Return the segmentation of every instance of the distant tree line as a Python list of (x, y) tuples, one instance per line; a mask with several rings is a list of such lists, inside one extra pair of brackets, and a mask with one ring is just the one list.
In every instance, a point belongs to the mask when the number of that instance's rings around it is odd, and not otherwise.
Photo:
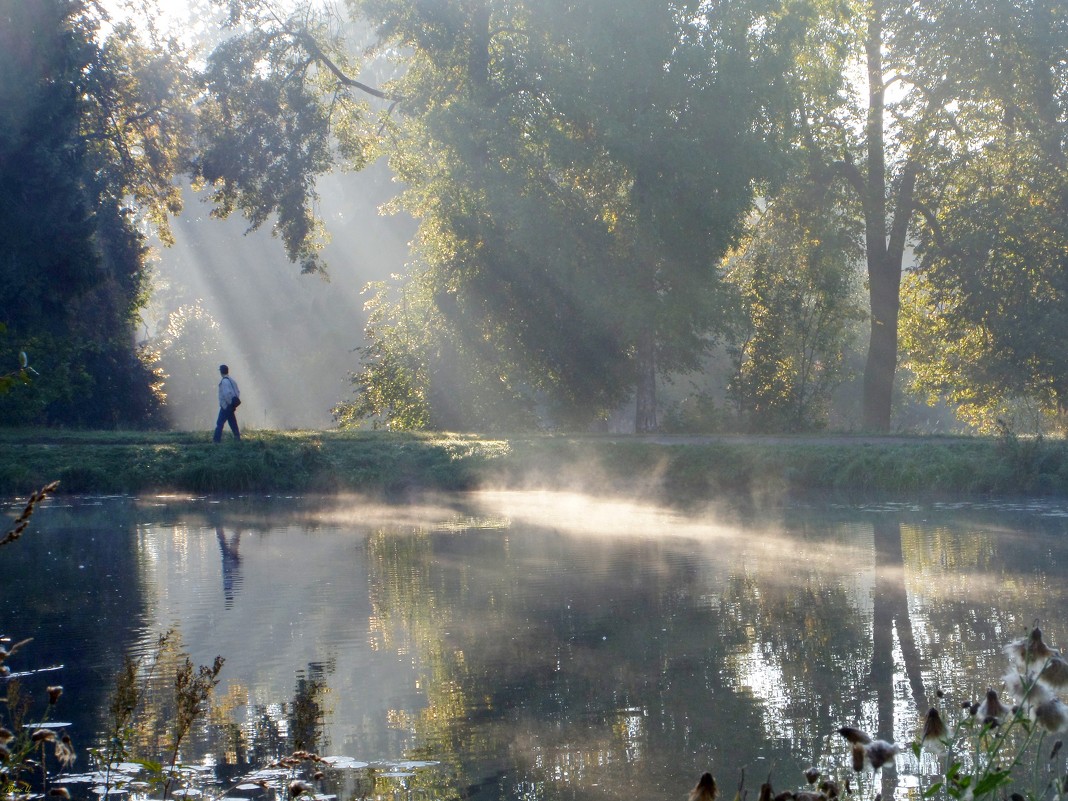
[[(344, 19), (331, 5), (232, 0), (205, 1), (204, 54), (159, 34), (156, 27), (111, 21), (94, 0), (0, 0), (0, 263), (4, 292), (0, 357), (32, 350), (36, 369), (53, 377), (0, 397), (0, 419), (9, 424), (150, 425), (158, 423), (166, 391), (156, 354), (133, 343), (148, 291), (146, 236), (181, 210), (177, 182), (189, 179), (210, 198), (217, 216), (241, 213), (254, 228), (268, 223), (303, 272), (324, 272), (316, 179), (385, 159), (402, 186), (394, 204), (419, 222), (407, 273), (369, 288), (367, 325), (352, 397), (334, 409), (340, 425), (499, 430), (596, 427), (630, 404), (634, 429), (804, 431), (826, 426), (833, 395), (856, 363), (864, 377), (855, 420), (868, 430), (889, 430), (902, 392), (951, 405), (961, 421), (985, 430), (1026, 406), (1057, 427), (1068, 396), (1068, 118), (1068, 0), (751, 0), (713, 3), (682, 0), (348, 0)], [(694, 381), (695, 389), (677, 406), (663, 403), (664, 381)], [(715, 363), (726, 377), (718, 393), (696, 382)]]

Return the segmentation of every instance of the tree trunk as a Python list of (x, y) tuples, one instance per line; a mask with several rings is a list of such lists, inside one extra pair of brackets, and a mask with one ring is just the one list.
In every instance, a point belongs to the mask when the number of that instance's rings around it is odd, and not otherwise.
[(893, 390), (898, 352), (898, 322), (900, 302), (900, 263), (895, 270), (884, 256), (873, 265), (869, 257), (869, 295), (871, 307), (869, 349), (864, 373), (863, 390), (863, 423), (865, 428), (874, 431), (886, 431), (890, 429)]
[(659, 256), (647, 242), (642, 243), (641, 233), (654, 230), (646, 189), (655, 181), (640, 167), (636, 172), (633, 191), (639, 222), (638, 228), (639, 234), (634, 253), (634, 267), (638, 271), (636, 284), (642, 297), (637, 308), (635, 339), (636, 387), (635, 433), (654, 433), (658, 428), (656, 410), (656, 372), (657, 322), (659, 311), (659, 303), (657, 289), (657, 261)]
[(869, 287), (871, 331), (863, 384), (863, 426), (872, 431), (886, 431), (890, 429), (893, 390), (898, 351), (898, 320), (900, 304), (900, 280), (908, 222), (912, 212), (912, 200), (916, 171), (911, 163), (906, 165), (902, 178), (892, 231), (888, 231), (885, 136), (885, 86), (882, 61), (883, 29), (883, 3), (877, 0), (870, 5), (865, 47), (869, 95), (869, 103), (865, 134), (867, 151), (866, 172), (862, 202), (865, 222), (865, 245)]
[(635, 432), (640, 433), (649, 433), (657, 430), (656, 401), (656, 380), (655, 335), (650, 324), (640, 333), (636, 352), (637, 370)]

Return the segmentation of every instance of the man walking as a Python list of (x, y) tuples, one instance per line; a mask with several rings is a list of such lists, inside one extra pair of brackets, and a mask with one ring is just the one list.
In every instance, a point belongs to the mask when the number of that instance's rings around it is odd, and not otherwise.
[(241, 441), (240, 433), (236, 417), (236, 409), (241, 401), (238, 387), (229, 375), (228, 366), (224, 364), (219, 367), (221, 378), (218, 387), (218, 398), (220, 408), (214, 433), (213, 440), (216, 444), (221, 442), (222, 432), (224, 423), (228, 423), (236, 441)]

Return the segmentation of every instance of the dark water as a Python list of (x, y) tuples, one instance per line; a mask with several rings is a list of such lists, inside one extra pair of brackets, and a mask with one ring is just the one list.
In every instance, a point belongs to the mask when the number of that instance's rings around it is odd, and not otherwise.
[[(816, 502), (756, 511), (722, 507), (691, 515), (625, 501), (550, 493), (476, 494), (392, 508), (355, 499), (209, 498), (61, 499), (40, 510), (24, 539), (0, 551), (0, 635), (35, 639), (8, 662), (13, 671), (57, 667), (22, 680), (25, 693), (39, 699), (46, 683), (66, 688), (55, 713), (78, 746), (78, 773), (96, 766), (88, 748), (105, 745), (109, 699), (125, 654), (140, 660), (149, 689), (130, 748), (164, 758), (174, 709), (167, 682), (184, 653), (198, 666), (226, 658), (211, 710), (194, 728), (178, 757), (182, 764), (200, 769), (192, 784), (210, 793), (299, 746), (332, 758), (318, 790), (342, 798), (437, 799), (683, 799), (702, 771), (711, 769), (730, 797), (743, 775), (751, 795), (770, 774), (777, 789), (798, 788), (805, 767), (841, 773), (849, 757), (836, 728), (849, 724), (907, 744), (931, 702), (953, 711), (998, 683), (1007, 664), (1000, 648), (1039, 621), (1054, 643), (1068, 642), (1068, 506), (1054, 502), (847, 506)], [(903, 797), (936, 772), (936, 762), (904, 752), (882, 778), (884, 790)], [(171, 649), (156, 660), (156, 642), (168, 630)]]

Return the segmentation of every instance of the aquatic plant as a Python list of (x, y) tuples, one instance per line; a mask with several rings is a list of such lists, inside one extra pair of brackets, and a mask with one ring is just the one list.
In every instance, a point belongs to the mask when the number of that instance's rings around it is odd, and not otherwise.
[[(30, 787), (29, 776), (39, 768), (42, 787), (47, 790), (50, 777), (48, 751), (51, 745), (53, 757), (60, 771), (68, 769), (75, 761), (75, 751), (70, 736), (61, 728), (58, 733), (51, 723), (55, 709), (63, 692), (62, 685), (52, 685), (45, 689), (47, 700), (44, 713), (32, 724), (26, 722), (33, 700), (23, 694), (19, 676), (32, 675), (33, 671), (13, 672), (7, 662), (34, 639), (26, 638), (13, 643), (10, 637), (0, 636), (0, 681), (4, 682), (5, 695), (0, 700), (6, 713), (0, 720), (0, 798), (8, 798), (27, 791)], [(51, 482), (30, 495), (23, 509), (0, 539), (0, 546), (8, 545), (18, 540), (26, 530), (35, 511), (45, 499), (57, 489), (59, 482)]]
[(63, 686), (55, 685), (45, 687), (44, 711), (32, 723), (28, 719), (33, 699), (23, 694), (19, 676), (31, 675), (34, 671), (12, 672), (7, 662), (32, 641), (32, 637), (12, 643), (9, 637), (0, 637), (0, 677), (5, 683), (5, 695), (0, 701), (6, 714), (0, 719), (0, 798), (11, 798), (30, 792), (33, 774), (39, 771), (40, 785), (46, 793), (62, 795), (65, 791), (55, 792), (49, 790), (49, 783), (72, 766), (76, 758), (74, 746), (70, 737), (62, 726), (53, 723), (54, 711), (63, 692)]
[[(131, 766), (137, 774), (137, 781), (161, 791), (164, 800), (191, 774), (179, 762), (181, 747), (198, 719), (206, 712), (205, 706), (219, 682), (219, 675), (225, 660), (217, 655), (212, 665), (195, 667), (188, 655), (177, 652), (172, 660), (163, 657), (175, 652), (172, 630), (158, 636), (154, 650), (148, 655), (135, 660), (127, 655), (122, 668), (117, 675), (109, 709), (110, 718), (105, 748), (91, 750), (98, 772), (87, 779), (98, 786), (104, 798), (116, 792), (126, 792), (133, 781)], [(136, 742), (140, 733), (138, 715), (142, 710), (149, 687), (155, 683), (158, 668), (165, 664), (173, 666), (170, 690), (171, 711), (166, 722), (169, 736), (166, 754), (142, 753)]]

